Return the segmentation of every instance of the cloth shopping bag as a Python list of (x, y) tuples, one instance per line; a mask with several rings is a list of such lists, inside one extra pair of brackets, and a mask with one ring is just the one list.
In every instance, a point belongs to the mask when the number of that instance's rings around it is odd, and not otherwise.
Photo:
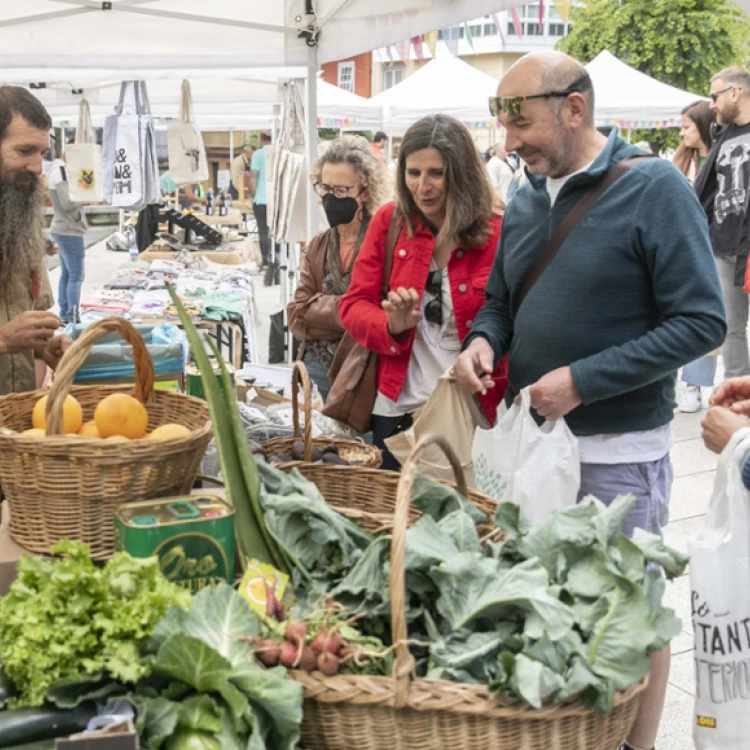
[(193, 184), (207, 180), (209, 176), (209, 172), (204, 144), (201, 133), (194, 123), (192, 116), (192, 101), (190, 84), (188, 80), (183, 80), (181, 93), (180, 122), (169, 126), (168, 131), (168, 151), (170, 176), (177, 185)]
[(102, 155), (104, 180), (104, 199), (114, 206), (139, 212), (143, 207), (161, 202), (155, 133), (144, 81), (124, 81), (121, 86), (120, 98), (114, 114), (107, 117), (105, 122)]
[(474, 437), (473, 458), (477, 489), (502, 502), (512, 502), (520, 506), (523, 513), (535, 524), (545, 521), (553, 512), (575, 504), (580, 487), (580, 456), (578, 442), (563, 419), (537, 424), (531, 413), (530, 390), (522, 389), (520, 405), (514, 404), (502, 414), (498, 413), (498, 422), (492, 430), (477, 429)]
[(737, 750), (748, 747), (750, 735), (750, 493), (745, 489), (741, 475), (743, 463), (750, 453), (750, 427), (735, 433), (720, 457), (711, 500), (703, 530), (688, 545), (690, 560), (691, 608), (695, 640), (696, 695), (693, 733), (696, 750)]
[(79, 203), (96, 203), (102, 201), (104, 195), (102, 173), (102, 149), (96, 142), (92, 125), (89, 104), (86, 99), (82, 99), (79, 108), (78, 126), (76, 132), (75, 143), (66, 146), (67, 169), (70, 200)]
[[(421, 438), (428, 434), (440, 434), (448, 440), (464, 470), (464, 476), (469, 487), (475, 486), (472, 452), (472, 443), (476, 426), (488, 427), (489, 423), (475, 398), (461, 389), (452, 377), (446, 374), (439, 378), (435, 389), (424, 406), (415, 413), (412, 427), (385, 440), (386, 446), (402, 465)], [(455, 475), (446, 455), (437, 446), (433, 445), (424, 450), (418, 459), (418, 471), (434, 478), (454, 481)]]

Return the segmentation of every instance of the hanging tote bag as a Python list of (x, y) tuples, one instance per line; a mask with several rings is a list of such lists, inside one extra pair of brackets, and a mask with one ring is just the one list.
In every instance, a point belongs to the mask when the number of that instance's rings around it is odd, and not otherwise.
[(193, 122), (192, 115), (192, 101), (190, 83), (183, 79), (181, 93), (180, 122), (169, 126), (168, 131), (168, 148), (170, 176), (177, 185), (194, 184), (209, 179), (209, 173), (204, 144), (200, 131)]
[(102, 151), (100, 146), (96, 144), (91, 119), (89, 103), (86, 99), (82, 99), (79, 108), (78, 126), (76, 132), (75, 143), (67, 146), (66, 152), (70, 199), (75, 202), (85, 204), (96, 203), (102, 201), (104, 195), (102, 175)]
[(695, 633), (696, 696), (693, 734), (696, 750), (739, 750), (747, 747), (750, 729), (750, 495), (742, 481), (742, 467), (750, 451), (750, 427), (736, 432), (721, 455), (704, 529), (689, 542), (692, 621)]
[(580, 487), (580, 458), (578, 442), (563, 419), (544, 422), (540, 427), (531, 415), (530, 388), (521, 390), (521, 403), (512, 405), (500, 418), (492, 430), (477, 429), (474, 437), (473, 454), (476, 489), (502, 502), (512, 502), (518, 505), (526, 516), (535, 524), (544, 522), (555, 511), (575, 504)]
[(139, 131), (142, 160), (142, 177), (144, 205), (154, 205), (162, 202), (154, 121), (151, 112), (145, 81), (140, 81), (136, 90), (139, 121)]

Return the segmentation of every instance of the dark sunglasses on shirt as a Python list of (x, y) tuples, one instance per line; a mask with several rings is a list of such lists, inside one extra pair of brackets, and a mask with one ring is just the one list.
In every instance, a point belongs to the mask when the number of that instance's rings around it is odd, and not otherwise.
[(437, 269), (429, 273), (424, 292), (434, 297), (425, 304), (424, 313), (425, 320), (431, 324), (442, 325), (443, 321), (443, 308), (442, 299), (443, 277), (443, 270)]

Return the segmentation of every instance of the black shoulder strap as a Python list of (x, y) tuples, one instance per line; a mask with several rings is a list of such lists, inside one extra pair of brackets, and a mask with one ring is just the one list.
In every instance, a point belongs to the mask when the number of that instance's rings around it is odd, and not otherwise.
[(654, 154), (643, 153), (627, 157), (613, 166), (597, 179), (581, 197), (556, 229), (526, 275), (521, 287), (516, 304), (517, 310), (553, 259), (567, 237), (581, 219), (603, 193), (630, 170), (637, 162), (644, 158), (655, 157)]

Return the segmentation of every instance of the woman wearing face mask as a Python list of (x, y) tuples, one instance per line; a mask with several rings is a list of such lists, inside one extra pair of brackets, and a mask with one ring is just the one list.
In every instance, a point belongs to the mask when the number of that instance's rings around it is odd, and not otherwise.
[[(709, 154), (711, 143), (711, 127), (715, 121), (715, 115), (707, 101), (697, 101), (685, 108), (682, 113), (682, 126), (680, 132), (682, 141), (673, 158), (673, 163), (680, 169), (690, 182), (694, 182)], [(700, 411), (702, 407), (701, 387), (712, 387), (717, 369), (717, 354), (709, 354), (685, 366), (682, 372), (682, 380), (686, 384), (679, 399), (678, 407), (682, 413), (694, 413)]]
[(357, 257), (372, 216), (385, 199), (387, 192), (387, 178), (384, 165), (375, 158), (366, 139), (359, 136), (343, 136), (334, 141), (314, 166), (311, 177), (322, 202), (330, 227), (314, 237), (308, 247), (300, 269), (300, 279), (293, 298), (287, 309), (290, 330), (303, 344), (301, 357), (324, 400), (329, 390), (328, 372), (339, 341), (345, 332), (339, 316), (339, 301), (349, 287), (353, 264)]
[[(436, 115), (423, 118), (409, 128), (401, 142), (397, 173), (397, 200), (382, 207), (373, 218), (353, 272), (352, 283), (339, 308), (345, 328), (359, 344), (378, 354), (378, 393), (372, 414), (373, 442), (384, 451), (383, 469), (399, 469), (398, 463), (385, 448), (384, 439), (410, 426), (414, 412), (425, 404), (441, 375), (451, 368), (485, 298), (484, 291), (498, 244), (502, 219), (492, 213), (493, 193), (473, 140), (464, 125), (450, 116)], [(492, 374), (496, 385), (478, 399), (489, 421), (495, 422), (497, 408), (507, 384), (505, 359)], [(399, 230), (393, 254), (387, 299), (381, 299), (387, 238), (392, 220)], [(450, 415), (446, 415), (446, 430), (450, 424)]]

